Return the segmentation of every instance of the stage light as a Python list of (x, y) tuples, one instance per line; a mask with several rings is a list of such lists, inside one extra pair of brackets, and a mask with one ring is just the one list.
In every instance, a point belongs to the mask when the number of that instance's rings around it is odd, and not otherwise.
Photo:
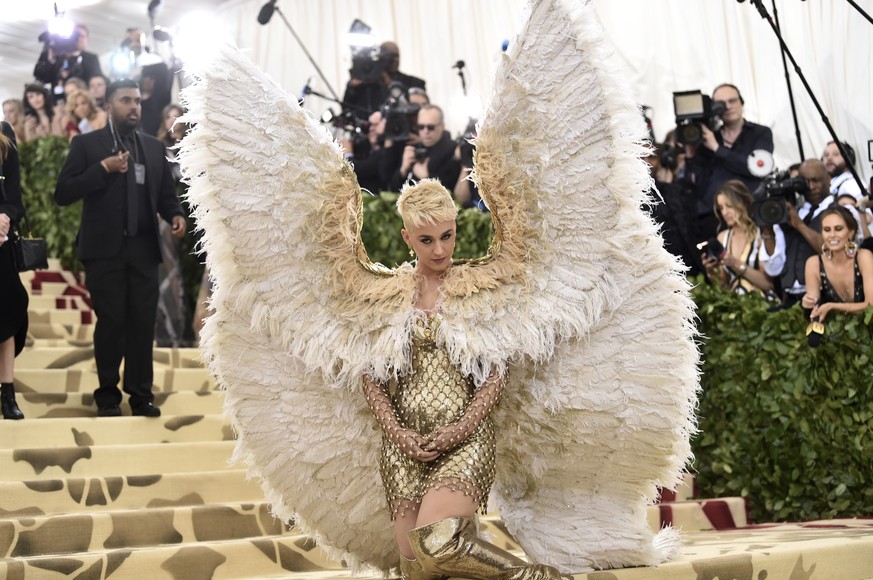
[(75, 30), (75, 23), (61, 14), (48, 21), (48, 30), (51, 35), (62, 38), (68, 39), (72, 37)]
[(111, 76), (116, 79), (120, 78), (124, 78), (129, 75), (131, 68), (131, 52), (128, 50), (123, 50), (113, 53), (110, 59)]
[(180, 21), (173, 36), (175, 53), (181, 60), (186, 68), (196, 69), (205, 66), (216, 54), (219, 46), (224, 43), (225, 33), (220, 21), (212, 14), (203, 10), (186, 14)]

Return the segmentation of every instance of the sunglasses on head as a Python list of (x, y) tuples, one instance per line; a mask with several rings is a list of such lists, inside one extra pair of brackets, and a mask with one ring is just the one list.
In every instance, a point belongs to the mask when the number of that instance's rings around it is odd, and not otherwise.
[(423, 130), (434, 131), (435, 131), (439, 124), (420, 124), (416, 126), (419, 131)]

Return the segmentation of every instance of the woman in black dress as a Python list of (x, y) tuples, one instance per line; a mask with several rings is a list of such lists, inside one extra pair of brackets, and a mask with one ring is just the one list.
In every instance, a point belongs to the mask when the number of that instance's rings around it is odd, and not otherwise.
[(802, 307), (811, 310), (810, 317), (813, 321), (823, 322), (830, 312), (861, 313), (873, 302), (873, 253), (856, 245), (857, 223), (850, 211), (836, 203), (821, 213), (821, 230), (823, 242), (821, 255), (814, 255), (807, 260), (805, 268), (806, 278), (806, 293), (802, 299)]
[(0, 157), (4, 182), (0, 190), (3, 194), (0, 198), (0, 297), (0, 379), (0, 397), (3, 419), (23, 419), (24, 417), (16, 402), (13, 381), (14, 358), (23, 349), (27, 332), (28, 322), (27, 312), (29, 297), (21, 281), (14, 263), (10, 238), (12, 233), (12, 225), (21, 218), (24, 212), (21, 196), (19, 161), (14, 133), (9, 123), (3, 122), (0, 125)]

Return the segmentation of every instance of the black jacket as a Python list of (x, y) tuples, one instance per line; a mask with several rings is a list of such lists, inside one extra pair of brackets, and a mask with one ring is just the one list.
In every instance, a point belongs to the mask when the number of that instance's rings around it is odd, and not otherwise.
[(0, 213), (7, 214), (12, 222), (17, 222), (24, 214), (24, 209), (22, 201), (22, 193), (20, 183), (20, 169), (14, 131), (8, 123), (3, 121), (0, 125), (3, 134), (11, 141), (12, 145), (2, 162), (2, 174), (5, 178), (3, 188), (5, 198), (0, 197)]
[[(114, 153), (114, 143), (109, 124), (103, 129), (77, 136), (72, 140), (67, 158), (58, 178), (54, 199), (60, 206), (68, 205), (83, 199), (82, 216), (78, 239), (78, 258), (82, 260), (110, 258), (118, 255), (122, 247), (124, 232), (124, 205), (126, 186), (133, 184), (133, 163), (131, 162), (127, 173), (106, 173), (100, 162)], [(165, 147), (158, 139), (139, 133), (146, 169), (146, 184), (154, 222), (154, 241), (157, 255), (161, 255), (158, 236), (157, 213), (169, 223), (175, 215), (184, 215), (174, 185), (172, 170), (165, 156)]]
[(719, 147), (714, 153), (701, 144), (695, 157), (687, 159), (686, 167), (697, 194), (697, 212), (699, 216), (712, 214), (715, 194), (724, 182), (734, 178), (744, 182), (752, 193), (756, 190), (762, 179), (754, 176), (748, 170), (747, 159), (754, 150), (762, 149), (772, 153), (774, 148), (772, 133), (768, 127), (745, 121), (741, 131), (731, 148), (723, 147), (723, 138), (720, 132), (715, 133)]

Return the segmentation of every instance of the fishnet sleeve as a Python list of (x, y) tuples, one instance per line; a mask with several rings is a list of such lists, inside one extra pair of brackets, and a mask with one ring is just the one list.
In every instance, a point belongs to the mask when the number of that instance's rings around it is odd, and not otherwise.
[(494, 371), (476, 391), (463, 416), (456, 422), (440, 428), (430, 436), (430, 442), (423, 448), (444, 453), (458, 446), (471, 435), (475, 432), (481, 422), (487, 417), (498, 402), (507, 382), (508, 372), (503, 375), (498, 375)]
[(404, 428), (399, 422), (387, 389), (387, 385), (379, 383), (366, 375), (363, 380), (363, 389), (368, 404), (374, 416), (388, 439), (398, 447), (405, 454), (416, 459), (420, 458), (423, 446), (428, 441), (412, 429)]

